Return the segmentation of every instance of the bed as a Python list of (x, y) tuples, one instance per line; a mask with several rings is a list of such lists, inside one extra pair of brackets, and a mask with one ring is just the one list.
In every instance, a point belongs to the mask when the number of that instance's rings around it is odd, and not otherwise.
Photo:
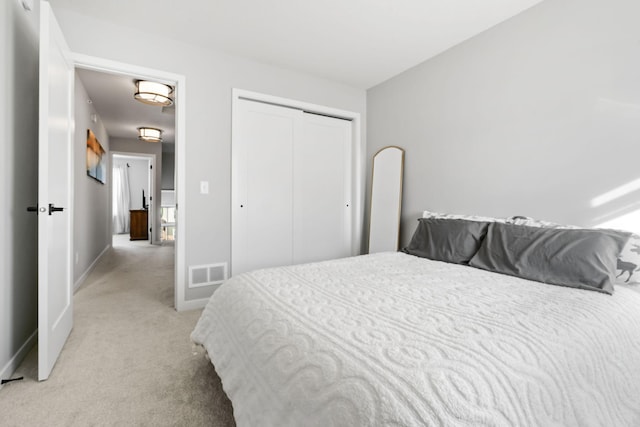
[[(560, 249), (552, 247), (568, 232), (511, 227), (484, 220), (448, 219), (421, 219), (408, 252), (382, 253), (310, 264), (260, 270), (232, 277), (215, 292), (192, 333), (193, 341), (205, 347), (232, 404), (238, 426), (640, 426), (640, 294), (622, 286), (605, 290), (611, 283), (599, 283), (600, 290), (584, 284), (598, 273), (589, 269), (607, 257), (603, 249), (595, 253), (593, 259), (581, 252), (579, 241), (584, 235), (612, 240), (608, 233), (572, 232), (570, 244), (561, 243)], [(514, 241), (506, 241), (508, 252), (535, 265), (533, 245), (542, 236), (550, 237), (541, 253), (551, 249), (564, 274), (568, 264), (590, 277), (580, 279), (575, 288), (560, 286), (491, 271), (476, 260), (483, 250), (499, 254), (499, 228), (535, 234), (520, 254)], [(618, 246), (604, 264), (615, 264)], [(526, 275), (526, 265), (518, 265), (518, 276)], [(448, 262), (428, 258), (444, 257)], [(615, 279), (615, 270), (607, 276)]]

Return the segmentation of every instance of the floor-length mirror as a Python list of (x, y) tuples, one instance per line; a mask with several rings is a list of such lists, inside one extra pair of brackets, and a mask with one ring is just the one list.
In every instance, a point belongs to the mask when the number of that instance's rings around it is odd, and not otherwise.
[(404, 155), (404, 150), (395, 146), (390, 146), (381, 149), (373, 156), (371, 202), (369, 236), (369, 253), (389, 251), (397, 251), (399, 244), (399, 230), (401, 210)]

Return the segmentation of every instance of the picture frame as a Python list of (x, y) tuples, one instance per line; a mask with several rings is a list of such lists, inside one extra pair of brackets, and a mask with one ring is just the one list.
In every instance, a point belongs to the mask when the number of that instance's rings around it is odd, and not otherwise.
[(106, 184), (106, 164), (107, 158), (105, 150), (99, 142), (94, 133), (89, 128), (87, 131), (86, 156), (86, 166), (87, 176), (103, 184)]

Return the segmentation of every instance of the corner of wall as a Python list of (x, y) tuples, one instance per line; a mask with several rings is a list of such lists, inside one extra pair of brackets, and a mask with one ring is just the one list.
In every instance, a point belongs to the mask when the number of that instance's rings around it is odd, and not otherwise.
[(37, 174), (33, 170), (38, 154), (38, 128), (33, 124), (38, 122), (39, 42), (39, 4), (35, 4), (32, 11), (25, 11), (17, 0), (0, 2), (0, 57), (3, 65), (0, 69), (0, 134), (2, 142), (0, 146), (0, 204), (6, 208), (0, 223), (4, 235), (0, 242), (0, 332), (0, 374), (4, 379), (11, 375), (34, 345), (37, 334), (38, 299), (37, 276), (37, 219), (34, 214), (26, 212), (25, 207), (37, 202)]

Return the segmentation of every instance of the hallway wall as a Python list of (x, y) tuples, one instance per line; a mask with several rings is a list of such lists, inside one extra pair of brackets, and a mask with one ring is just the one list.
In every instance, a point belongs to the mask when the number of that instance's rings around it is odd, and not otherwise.
[[(86, 169), (86, 151), (87, 129), (91, 129), (106, 152), (110, 151), (109, 138), (99, 116), (91, 103), (87, 92), (77, 74), (75, 78), (75, 111), (74, 162), (74, 258), (74, 288), (77, 289), (101, 254), (109, 248), (111, 243), (110, 224), (111, 217), (110, 208), (111, 183), (109, 176), (105, 185), (87, 176)], [(108, 157), (106, 168), (110, 168)], [(91, 119), (94, 114), (95, 122)]]

